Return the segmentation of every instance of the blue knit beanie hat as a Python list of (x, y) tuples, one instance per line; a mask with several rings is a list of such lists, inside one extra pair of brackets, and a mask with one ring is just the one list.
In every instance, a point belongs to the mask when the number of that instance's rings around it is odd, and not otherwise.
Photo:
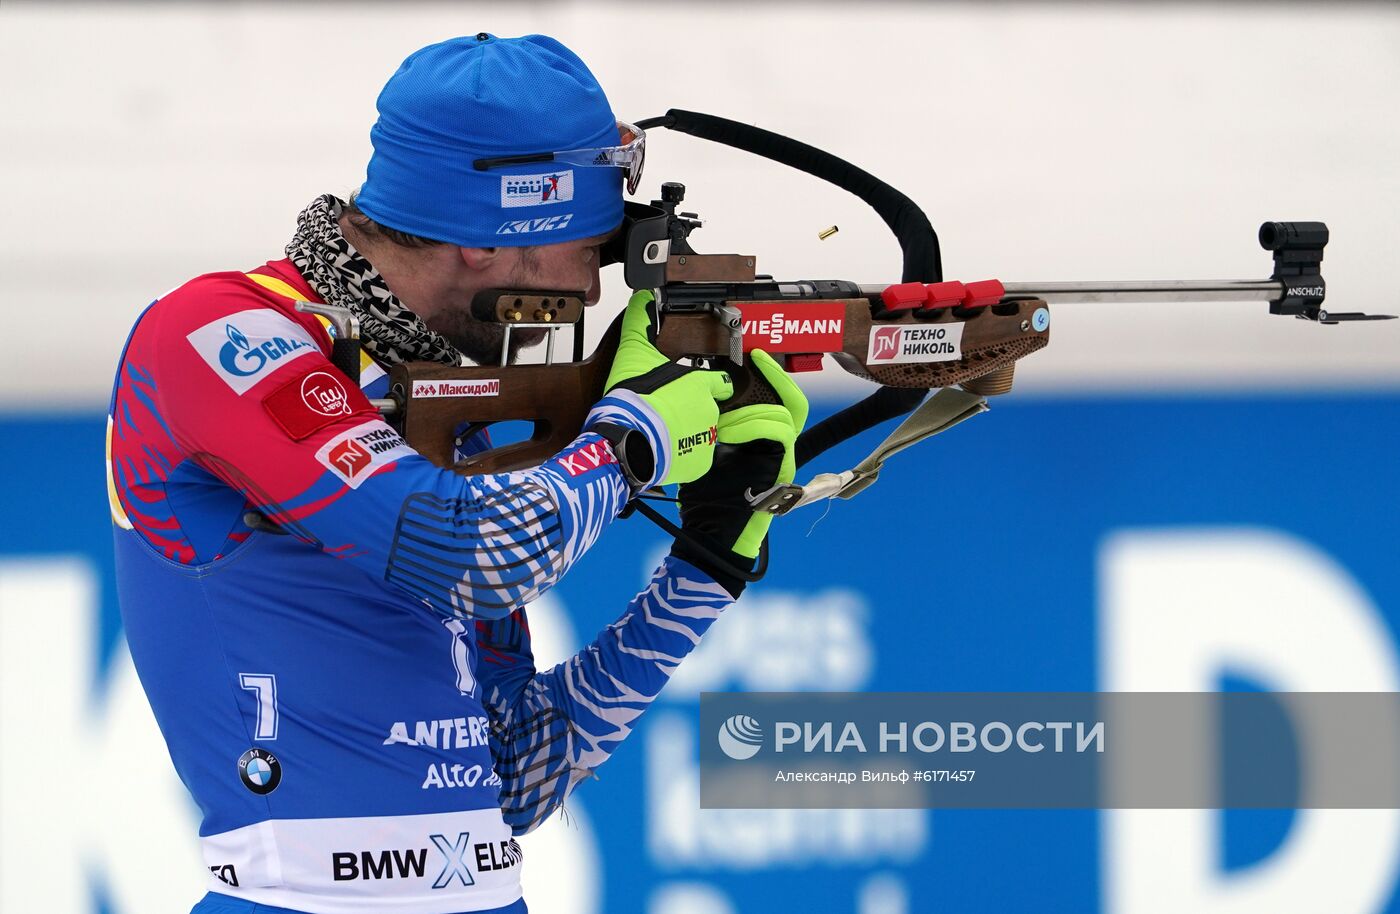
[(465, 247), (523, 246), (555, 243), (607, 234), (623, 220), (622, 169), (550, 162), (510, 165), (483, 171), (473, 168), (475, 159), (618, 145), (617, 120), (600, 85), (582, 61), (559, 42), (540, 34), (505, 40), (483, 33), (476, 36), (455, 38), (419, 50), (406, 59), (377, 98), (379, 117), (370, 134), (374, 151), (356, 203), (372, 220), (396, 230)]

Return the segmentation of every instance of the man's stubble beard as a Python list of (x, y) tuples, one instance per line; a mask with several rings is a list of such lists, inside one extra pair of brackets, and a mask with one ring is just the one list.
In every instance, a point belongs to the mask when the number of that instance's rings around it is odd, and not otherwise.
[[(443, 336), (460, 352), (473, 362), (483, 366), (499, 366), (505, 331), (505, 325), (477, 320), (465, 308), (446, 310), (425, 321), (428, 327)], [(513, 331), (507, 356), (507, 364), (514, 363), (521, 349), (542, 341), (544, 330), (520, 330)]]
[[(478, 320), (472, 316), (470, 299), (457, 307), (446, 308), (424, 321), (427, 326), (444, 337), (460, 352), (476, 364), (484, 366), (499, 366), (506, 325)], [(504, 288), (525, 290), (533, 287), (532, 278), (538, 267), (537, 255), (531, 248), (522, 248), (520, 262), (503, 283)], [(546, 331), (535, 329), (519, 329), (512, 332), (506, 364), (514, 363), (521, 349), (537, 344), (544, 339)]]

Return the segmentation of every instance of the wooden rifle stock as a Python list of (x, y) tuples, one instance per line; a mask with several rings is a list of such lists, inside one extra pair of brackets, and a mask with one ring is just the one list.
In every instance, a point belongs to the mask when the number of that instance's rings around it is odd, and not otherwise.
[[(601, 397), (620, 337), (621, 314), (604, 334), (594, 354), (579, 362), (462, 368), (427, 362), (404, 363), (391, 369), (390, 390), (398, 408), (392, 417), (412, 447), (438, 465), (466, 474), (502, 472), (536, 466), (563, 450), (580, 433), (589, 410)], [(1014, 362), (1048, 344), (1048, 328), (1036, 329), (1034, 315), (1047, 304), (1037, 299), (1014, 300), (976, 309), (946, 308), (927, 318), (908, 314), (888, 319), (873, 319), (868, 298), (834, 299), (845, 308), (841, 350), (831, 354), (850, 373), (886, 386), (929, 390), (959, 384), (973, 388), (981, 379), (988, 394), (1008, 389)], [(758, 402), (779, 402), (776, 393), (757, 372), (729, 361), (730, 330), (711, 314), (701, 311), (665, 312), (656, 347), (669, 358), (706, 358), (713, 367), (729, 371), (734, 382), (735, 395), (720, 406), (723, 411)], [(955, 360), (891, 362), (872, 358), (872, 334), (885, 327), (946, 328), (961, 324), (960, 358)], [(458, 430), (469, 424), (474, 429), (505, 421), (532, 422), (530, 437), (507, 443), (458, 462), (453, 460)], [(735, 308), (782, 304), (795, 316), (815, 300), (799, 302), (730, 302)]]

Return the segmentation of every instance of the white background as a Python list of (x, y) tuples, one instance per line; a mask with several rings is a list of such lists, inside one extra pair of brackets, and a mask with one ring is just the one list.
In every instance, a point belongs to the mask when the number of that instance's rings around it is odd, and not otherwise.
[[(0, 370), (14, 406), (103, 409), (119, 347), (134, 316), (150, 299), (202, 271), (247, 268), (279, 255), (300, 208), (319, 192), (350, 193), (363, 178), (377, 91), (407, 53), (436, 39), (486, 30), (502, 37), (540, 31), (561, 38), (591, 64), (621, 118), (635, 120), (681, 106), (750, 122), (826, 147), (901, 188), (922, 205), (941, 234), (948, 279), (1040, 280), (1266, 278), (1272, 263), (1254, 237), (1262, 220), (1325, 220), (1333, 232), (1324, 267), (1331, 310), (1400, 310), (1395, 280), (1400, 238), (1400, 10), (1397, 5), (1141, 4), (736, 4), (576, 3), (46, 4), (6, 1), (0, 10), (0, 253), (7, 334), (18, 341)], [(1263, 304), (1067, 305), (1056, 309), (1052, 347), (1020, 366), (1023, 392), (1122, 387), (1393, 386), (1400, 381), (1400, 324), (1324, 327), (1264, 315)], [(655, 131), (642, 193), (649, 199), (663, 180), (682, 180), (707, 226), (694, 237), (700, 251), (757, 253), (760, 269), (787, 278), (898, 279), (899, 257), (889, 234), (863, 203), (801, 174), (695, 138)], [(835, 223), (842, 231), (823, 243), (816, 232)], [(620, 276), (604, 304), (621, 304)]]

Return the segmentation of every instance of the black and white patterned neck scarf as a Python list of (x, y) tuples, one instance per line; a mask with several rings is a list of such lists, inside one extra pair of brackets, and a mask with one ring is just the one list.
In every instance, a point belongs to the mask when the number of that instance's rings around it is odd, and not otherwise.
[(396, 298), (374, 266), (345, 239), (338, 224), (344, 202), (327, 193), (315, 199), (299, 214), (297, 231), (285, 249), (285, 253), (314, 290), (329, 304), (346, 308), (356, 315), (360, 323), (362, 347), (380, 362), (392, 365), (407, 361), (434, 361), (456, 366), (466, 364), (461, 353), (443, 336), (427, 327), (423, 320)]

